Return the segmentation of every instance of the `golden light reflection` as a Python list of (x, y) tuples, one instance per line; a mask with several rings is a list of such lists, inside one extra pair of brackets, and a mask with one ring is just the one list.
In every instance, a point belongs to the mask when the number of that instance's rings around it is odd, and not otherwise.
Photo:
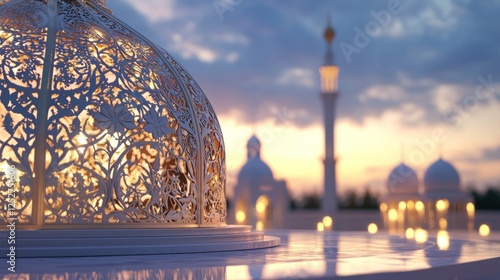
[(398, 205), (399, 210), (403, 211), (406, 210), (406, 202), (404, 201), (400, 201)]
[(269, 200), (267, 196), (263, 195), (261, 195), (257, 200), (256, 205), (256, 209), (257, 213), (262, 214), (266, 211), (266, 209), (268, 206), (270, 201)]
[(421, 244), (427, 242), (428, 238), (428, 232), (426, 230), (419, 228), (415, 230), (415, 241), (419, 244)]
[(236, 219), (238, 223), (242, 223), (245, 222), (246, 217), (246, 213), (245, 215), (244, 211), (238, 210), (240, 211), (237, 211), (236, 215)]
[(264, 203), (262, 202), (258, 202), (256, 205), (256, 209), (258, 213), (263, 213), (265, 211), (265, 207), (266, 207)]
[(390, 209), (388, 213), (388, 217), (390, 221), (396, 221), (398, 217), (398, 214), (396, 210), (394, 209)]
[(332, 227), (333, 223), (333, 219), (329, 216), (325, 216), (322, 220), (322, 222), (325, 228), (328, 229)]
[(448, 250), (450, 244), (450, 240), (448, 232), (444, 230), (439, 230), (437, 236), (437, 243), (439, 250), (445, 251)]
[(318, 222), (317, 225), (317, 231), (319, 232), (323, 232), (324, 230), (324, 224), (322, 222)]
[[(79, 133), (76, 140), (77, 140), (78, 143), (82, 145), (85, 145), (89, 142), (87, 142), (87, 137), (81, 133)], [(81, 148), (78, 148), (79, 153), (84, 153), (85, 149), (84, 147), (79, 147)]]
[(381, 203), (380, 206), (380, 211), (384, 212), (387, 211), (388, 207), (386, 203)]
[(447, 229), (447, 219), (444, 218), (440, 218), (439, 221), (439, 228), (443, 230)]
[(484, 237), (489, 236), (490, 232), (490, 227), (486, 224), (482, 224), (479, 228), (479, 234)]
[(413, 239), (415, 236), (415, 232), (413, 228), (410, 228), (406, 229), (405, 235), (407, 239)]
[(447, 206), (447, 201), (443, 200), (438, 200), (436, 203), (436, 209), (440, 211), (442, 211), (446, 210)]
[(256, 224), (256, 230), (258, 231), (262, 231), (264, 229), (264, 225), (262, 221), (258, 221)]
[(368, 232), (371, 234), (376, 234), (378, 231), (378, 226), (374, 223), (370, 223), (367, 228)]
[(411, 200), (407, 202), (407, 205), (406, 205), (409, 210), (413, 210), (415, 206), (415, 203)]
[(420, 212), (421, 211), (425, 210), (424, 209), (424, 205), (422, 201), (417, 201), (415, 205), (415, 209)]
[(468, 204), (467, 202), (466, 208), (468, 216), (471, 218), (474, 216), (475, 211), (475, 207), (473, 203), (469, 202)]

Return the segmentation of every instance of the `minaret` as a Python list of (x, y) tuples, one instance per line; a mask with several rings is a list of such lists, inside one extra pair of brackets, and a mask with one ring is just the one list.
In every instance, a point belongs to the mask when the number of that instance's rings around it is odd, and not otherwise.
[(330, 20), (328, 20), (328, 25), (324, 33), (324, 37), (327, 44), (327, 51), (325, 59), (325, 64), (319, 68), (321, 79), (321, 96), (324, 107), (325, 143), (324, 172), (324, 194), (322, 204), (322, 209), (325, 215), (333, 216), (337, 209), (336, 186), (336, 162), (334, 146), (334, 131), (335, 105), (338, 94), (337, 88), (338, 82), (339, 67), (333, 64), (332, 42), (336, 33), (331, 26)]

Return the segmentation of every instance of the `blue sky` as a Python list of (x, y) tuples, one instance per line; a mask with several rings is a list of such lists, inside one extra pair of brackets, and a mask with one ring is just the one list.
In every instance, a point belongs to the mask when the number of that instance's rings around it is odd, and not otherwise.
[[(228, 169), (233, 176), (244, 161), (243, 143), (254, 133), (265, 139), (265, 158), (270, 164), (277, 177), (285, 178), (297, 193), (321, 188), (321, 148), (308, 150), (307, 146), (322, 146), (322, 118), (317, 67), (323, 63), (326, 45), (322, 38), (328, 13), (336, 32), (334, 43), (335, 62), (340, 68), (339, 86), (340, 96), (337, 106), (337, 151), (341, 158), (338, 181), (341, 189), (358, 188), (368, 185), (382, 193), (385, 179), (391, 168), (401, 160), (399, 143), (406, 147), (405, 159), (423, 176), (426, 166), (437, 158), (438, 148), (427, 154), (424, 146), (415, 143), (428, 143), (436, 129), (444, 130), (447, 136), (441, 148), (443, 156), (455, 165), (461, 174), (463, 185), (474, 184), (482, 186), (500, 182), (500, 131), (498, 124), (500, 104), (500, 30), (500, 1), (387, 1), (341, 0), (333, 1), (207, 0), (203, 1), (125, 0), (108, 0), (107, 4), (115, 16), (121, 19), (178, 58), (200, 84), (221, 119), (228, 151)], [(422, 161), (410, 157), (419, 148), (427, 157)], [(304, 145), (304, 137), (298, 134), (310, 134), (308, 145)], [(306, 173), (289, 171), (299, 169), (307, 164)], [(296, 162), (296, 166), (288, 167), (289, 161)], [(235, 182), (230, 178), (228, 187)]]

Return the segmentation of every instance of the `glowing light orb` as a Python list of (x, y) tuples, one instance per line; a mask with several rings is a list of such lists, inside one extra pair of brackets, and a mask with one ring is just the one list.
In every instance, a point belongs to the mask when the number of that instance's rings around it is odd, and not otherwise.
[(398, 214), (396, 210), (394, 209), (390, 209), (388, 213), (388, 217), (390, 221), (394, 221), (398, 219)]
[(322, 220), (323, 225), (324, 223), (325, 228), (330, 228), (333, 224), (333, 219), (329, 216), (325, 216)]
[(371, 234), (376, 234), (378, 231), (378, 226), (374, 223), (370, 223), (367, 228), (367, 231)]
[(445, 251), (448, 250), (450, 244), (450, 240), (448, 232), (443, 230), (439, 230), (437, 236), (437, 243), (439, 250)]
[(398, 205), (399, 210), (403, 211), (406, 210), (406, 206), (407, 206), (405, 201), (400, 201)]
[(322, 222), (318, 222), (317, 225), (317, 231), (319, 232), (323, 232), (324, 230), (324, 224)]
[(424, 203), (421, 201), (417, 201), (415, 204), (415, 209), (420, 212), (421, 211), (425, 210), (424, 209)]
[(490, 232), (490, 227), (486, 224), (482, 224), (479, 228), (479, 234), (484, 237), (489, 236)]
[(407, 228), (405, 232), (406, 239), (414, 239), (415, 235), (415, 232), (413, 228)]
[(415, 230), (415, 241), (419, 244), (421, 244), (427, 242), (428, 238), (428, 232), (426, 230), (419, 228)]
[(246, 216), (245, 212), (240, 210), (236, 214), (236, 220), (238, 223), (242, 223), (245, 222)]
[(380, 207), (380, 211), (384, 212), (387, 211), (388, 207), (386, 203), (381, 203), (379, 209)]

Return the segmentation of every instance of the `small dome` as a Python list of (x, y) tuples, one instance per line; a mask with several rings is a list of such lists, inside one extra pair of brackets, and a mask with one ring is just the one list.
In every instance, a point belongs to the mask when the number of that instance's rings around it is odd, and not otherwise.
[(459, 175), (457, 171), (451, 164), (446, 161), (439, 159), (430, 166), (425, 173), (424, 179), (425, 191), (426, 193), (431, 192), (460, 192), (460, 180)]
[(392, 193), (397, 194), (401, 193), (410, 194), (414, 194), (418, 193), (418, 189), (419, 183), (417, 176), (413, 169), (403, 163), (401, 163), (396, 167), (392, 170), (388, 177), (387, 181), (387, 185), (388, 193)]
[(268, 165), (263, 161), (261, 160), (260, 155), (261, 144), (259, 139), (254, 135), (249, 140), (247, 143), (248, 155), (248, 159), (244, 166), (241, 169), (238, 175), (238, 183), (241, 184), (243, 183), (252, 185), (261, 185), (265, 184), (270, 183), (274, 180), (272, 172)]
[(241, 169), (238, 175), (238, 182), (239, 184), (243, 183), (247, 183), (251, 185), (262, 185), (267, 184), (273, 181), (273, 174), (269, 166), (259, 158), (250, 158), (247, 162)]

